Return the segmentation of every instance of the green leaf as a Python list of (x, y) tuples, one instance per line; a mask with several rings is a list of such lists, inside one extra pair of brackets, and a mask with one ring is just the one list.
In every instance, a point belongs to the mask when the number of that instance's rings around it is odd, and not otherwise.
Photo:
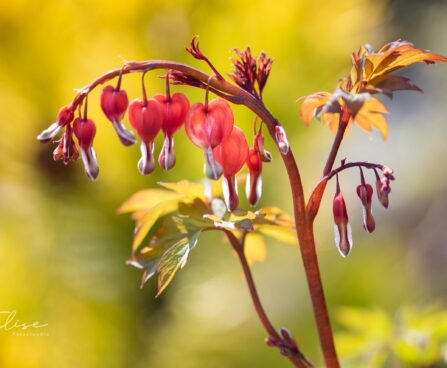
[(198, 241), (201, 231), (199, 230), (181, 239), (167, 250), (163, 255), (158, 266), (157, 273), (158, 271), (158, 291), (156, 297), (157, 297), (162, 293), (172, 280), (178, 270), (184, 267), (188, 259), (190, 251), (194, 248)]

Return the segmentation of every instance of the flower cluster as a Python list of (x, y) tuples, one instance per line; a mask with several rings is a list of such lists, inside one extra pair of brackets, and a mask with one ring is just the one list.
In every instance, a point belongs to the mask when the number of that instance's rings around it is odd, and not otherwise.
[(308, 126), (312, 119), (316, 118), (329, 125), (331, 129), (336, 130), (340, 124), (345, 128), (351, 123), (355, 123), (368, 132), (373, 128), (377, 129), (381, 134), (383, 139), (387, 139), (387, 123), (384, 115), (389, 111), (373, 94), (383, 93), (391, 98), (396, 90), (413, 90), (423, 92), (420, 88), (413, 84), (409, 78), (390, 74), (404, 67), (420, 62), (431, 64), (439, 62), (447, 62), (446, 57), (421, 49), (416, 48), (409, 42), (398, 40), (387, 44), (376, 52), (370, 45), (361, 46), (357, 53), (352, 53), (352, 68), (349, 76), (340, 80), (334, 93), (320, 92), (305, 96), (301, 108), (301, 113), (304, 123)]
[[(249, 147), (243, 131), (234, 124), (233, 112), (228, 102), (220, 98), (208, 101), (209, 88), (207, 88), (204, 103), (199, 102), (191, 105), (185, 95), (181, 93), (171, 95), (169, 71), (166, 77), (166, 93), (147, 98), (143, 71), (142, 80), (142, 97), (129, 101), (126, 91), (121, 88), (122, 76), (121, 72), (116, 86), (108, 85), (103, 88), (100, 99), (101, 108), (107, 118), (111, 123), (121, 143), (127, 147), (136, 143), (135, 135), (122, 124), (126, 111), (131, 126), (138, 136), (140, 141), (141, 157), (138, 163), (138, 169), (142, 175), (149, 175), (155, 168), (154, 152), (155, 148), (154, 142), (160, 131), (165, 138), (157, 161), (162, 169), (169, 170), (175, 166), (176, 160), (174, 149), (174, 134), (183, 126), (191, 142), (203, 150), (205, 158), (204, 172), (209, 179), (217, 180), (223, 175), (222, 184), (225, 201), (229, 211), (235, 210), (239, 204), (236, 176), (246, 164), (249, 171), (246, 182), (246, 192), (249, 203), (254, 206), (258, 203), (262, 190), (262, 163), (271, 161), (271, 156), (264, 148), (264, 138), (262, 134), (262, 123), (257, 130), (255, 121), (255, 132), (253, 148)], [(93, 180), (97, 178), (99, 169), (93, 144), (96, 133), (96, 125), (87, 115), (87, 106), (88, 92), (83, 97), (84, 113), (78, 105), (78, 115), (75, 119), (75, 110), (72, 105), (63, 107), (59, 112), (55, 123), (41, 133), (37, 138), (43, 142), (52, 141), (63, 128), (64, 132), (54, 153), (54, 160), (61, 160), (66, 164), (77, 159), (79, 155), (78, 148), (88, 177)], [(278, 140), (283, 152), (287, 153), (288, 147), (287, 139), (283, 130), (277, 129)], [(74, 141), (73, 136), (77, 138), (78, 146)]]
[[(350, 224), (345, 202), (344, 198), (341, 191), (338, 176), (338, 172), (342, 171), (345, 167), (344, 161), (341, 167), (333, 172), (336, 177), (336, 191), (333, 202), (334, 230), (336, 246), (342, 256), (346, 257), (351, 251), (353, 244)], [(364, 229), (371, 234), (375, 229), (375, 221), (372, 212), (372, 199), (374, 190), (372, 186), (366, 182), (361, 164), (357, 164), (360, 170), (360, 175), (361, 183), (357, 186), (356, 191), (362, 205), (362, 221)], [(395, 179), (392, 171), (389, 167), (373, 164), (363, 163), (366, 168), (374, 170), (376, 181), (376, 190), (378, 201), (383, 207), (388, 208), (389, 202), (388, 196), (391, 190), (389, 182)], [(381, 171), (383, 176), (381, 178), (378, 172), (378, 167)]]

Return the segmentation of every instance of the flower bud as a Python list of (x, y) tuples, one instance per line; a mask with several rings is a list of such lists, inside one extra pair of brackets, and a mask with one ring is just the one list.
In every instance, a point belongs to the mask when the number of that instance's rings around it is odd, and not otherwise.
[(232, 111), (230, 107), (226, 101), (219, 99), (214, 99), (207, 106), (201, 103), (197, 103), (191, 106), (187, 114), (185, 121), (185, 130), (190, 140), (204, 151), (205, 155), (205, 174), (211, 179), (215, 180), (219, 178), (222, 173), (222, 170), (217, 162), (215, 162), (213, 149), (219, 145), (231, 134), (234, 123), (234, 119)]
[(371, 207), (372, 201), (373, 189), (371, 185), (367, 184), (362, 184), (357, 187), (357, 193), (362, 203), (362, 219), (364, 229), (370, 233), (374, 231), (375, 227), (375, 221), (373, 216)]
[(96, 132), (96, 127), (91, 119), (84, 119), (79, 117), (74, 120), (73, 127), (73, 131), (79, 143), (81, 151), (81, 155), (84, 165), (85, 170), (87, 175), (91, 180), (95, 180), (99, 173), (99, 169), (97, 161), (95, 152), (92, 146), (93, 142)]
[(384, 206), (382, 207), (388, 208), (389, 204), (389, 194), (391, 191), (390, 183), (387, 177), (380, 178), (378, 176), (376, 182), (376, 187), (377, 195), (379, 202)]
[(351, 230), (348, 216), (344, 199), (342, 194), (339, 188), (337, 182), (337, 191), (334, 198), (333, 203), (334, 229), (335, 241), (337, 248), (342, 256), (342, 257), (346, 257), (350, 252), (353, 246)]
[(213, 155), (222, 168), (224, 177), (222, 184), (224, 194), (224, 198), (229, 211), (232, 211), (236, 209), (238, 205), (237, 184), (235, 176), (241, 169), (246, 161), (248, 156), (249, 148), (243, 132), (240, 128), (234, 127), (230, 135), (218, 146), (213, 151)]
[(270, 162), (272, 161), (272, 157), (270, 153), (264, 148), (264, 136), (261, 134), (257, 134), (254, 139), (254, 148), (258, 151), (263, 162)]
[(286, 133), (283, 127), (279, 125), (276, 125), (275, 130), (275, 139), (282, 154), (285, 155), (289, 152), (289, 144)]
[(176, 160), (174, 150), (174, 144), (173, 135), (184, 123), (189, 107), (189, 102), (185, 95), (180, 93), (176, 93), (170, 97), (160, 94), (155, 95), (153, 98), (159, 102), (164, 114), (164, 117), (161, 128), (164, 134), (164, 143), (159, 158), (159, 165), (165, 170), (169, 170), (174, 167)]
[(129, 120), (131, 124), (137, 132), (141, 139), (141, 157), (138, 163), (138, 168), (141, 174), (146, 175), (150, 173), (154, 170), (154, 157), (153, 159), (154, 146), (153, 142), (161, 128), (163, 122), (164, 116), (162, 108), (157, 100), (153, 99), (146, 100), (136, 99), (131, 102), (129, 106)]
[(126, 129), (124, 125), (121, 122), (127, 109), (128, 105), (128, 98), (126, 92), (122, 90), (116, 90), (113, 86), (109, 86), (104, 87), (101, 96), (101, 107), (103, 111), (107, 118), (111, 121), (114, 128), (122, 144), (128, 146), (134, 144), (136, 141), (134, 136), (132, 132)]
[(249, 152), (246, 163), (249, 170), (246, 181), (246, 195), (249, 202), (254, 207), (258, 202), (261, 196), (262, 192), (262, 179), (261, 175), (262, 171), (262, 161), (260, 153), (258, 152), (256, 148), (251, 148)]
[(55, 122), (53, 123), (39, 134), (37, 138), (40, 142), (46, 143), (52, 140), (59, 132), (63, 127), (71, 122), (74, 118), (74, 114), (71, 108), (67, 106), (63, 106), (59, 111)]
[(55, 161), (61, 160), (66, 166), (69, 161), (74, 161), (80, 156), (75, 143), (72, 136), (72, 130), (70, 126), (71, 125), (67, 125), (66, 129), (57, 147), (53, 152), (53, 157)]

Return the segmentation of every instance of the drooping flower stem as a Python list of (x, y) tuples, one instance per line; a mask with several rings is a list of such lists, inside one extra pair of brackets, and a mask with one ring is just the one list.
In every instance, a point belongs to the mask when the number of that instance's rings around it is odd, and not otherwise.
[[(280, 152), (289, 178), (292, 196), (296, 229), (310, 294), (326, 368), (340, 368), (337, 356), (320, 274), (313, 232), (313, 220), (307, 217), (303, 188), (298, 167), (291, 148), (284, 154)], [(280, 127), (279, 123), (267, 109), (262, 101), (238, 86), (220, 78), (213, 78), (202, 72), (185, 64), (160, 60), (151, 60), (140, 62), (127, 62), (122, 68), (110, 71), (96, 79), (80, 91), (76, 96), (71, 105), (73, 111), (80, 104), (88, 93), (97, 86), (122, 74), (134, 72), (145, 72), (156, 69), (174, 70), (188, 76), (195, 86), (209, 86), (209, 91), (235, 104), (242, 104), (257, 114), (267, 127), (270, 134), (275, 141), (276, 127)], [(345, 130), (339, 128), (334, 145), (326, 166), (329, 172), (332, 167)]]

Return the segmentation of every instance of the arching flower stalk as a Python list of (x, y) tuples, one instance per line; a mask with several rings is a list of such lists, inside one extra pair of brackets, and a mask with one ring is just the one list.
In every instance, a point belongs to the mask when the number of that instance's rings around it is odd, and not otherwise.
[[(145, 175), (155, 170), (154, 141), (161, 129), (166, 137), (158, 161), (163, 170), (172, 168), (176, 161), (173, 149), (173, 134), (184, 122), (187, 135), (205, 154), (205, 174), (212, 179), (217, 179), (223, 174), (223, 190), (229, 213), (210, 204), (220, 200), (209, 195), (197, 194), (197, 184), (187, 183), (165, 184), (179, 201), (159, 202), (160, 198), (149, 197), (150, 208), (142, 207), (140, 195), (133, 198), (124, 206), (127, 212), (134, 212), (137, 225), (132, 248), (132, 264), (145, 269), (145, 281), (157, 272), (160, 286), (159, 293), (168, 285), (177, 270), (184, 266), (201, 233), (210, 230), (223, 231), (240, 259), (256, 311), (268, 335), (268, 345), (279, 348), (295, 367), (306, 368), (313, 366), (298, 348), (295, 338), (285, 329), (278, 332), (270, 322), (257, 294), (244, 249), (246, 241), (263, 226), (291, 229), (290, 223), (281, 211), (272, 207), (255, 211), (236, 211), (239, 202), (235, 176), (246, 162), (249, 169), (248, 201), (253, 205), (259, 200), (262, 162), (269, 162), (271, 157), (264, 149), (263, 136), (255, 133), (254, 146), (250, 151), (242, 130), (234, 126), (234, 117), (229, 103), (242, 104), (251, 110), (263, 121), (283, 160), (289, 179), (295, 218), (295, 227), (308, 284), (326, 368), (339, 368), (328, 311), (323, 291), (314, 239), (313, 223), (329, 180), (348, 168), (357, 167), (376, 170), (376, 187), (379, 201), (386, 208), (389, 203), (390, 181), (394, 179), (392, 170), (383, 165), (364, 162), (343, 162), (340, 167), (333, 169), (339, 148), (348, 127), (355, 123), (369, 132), (373, 127), (381, 132), (383, 139), (387, 138), (386, 107), (373, 95), (381, 93), (391, 96), (397, 90), (421, 90), (407, 78), (390, 74), (399, 69), (418, 62), (432, 63), (446, 62), (447, 58), (416, 47), (409, 43), (399, 40), (386, 45), (376, 52), (369, 46), (363, 46), (352, 57), (352, 69), (350, 75), (339, 82), (334, 93), (320, 92), (305, 97), (301, 107), (301, 114), (306, 126), (314, 116), (330, 126), (337, 132), (325, 165), (322, 178), (306, 202), (300, 174), (284, 129), (264, 105), (262, 95), (273, 61), (263, 53), (257, 59), (248, 48), (244, 51), (236, 50), (237, 58), (233, 60), (234, 72), (231, 76), (233, 83), (225, 79), (198, 47), (198, 40), (194, 38), (188, 50), (192, 56), (207, 63), (215, 75), (208, 75), (187, 65), (170, 61), (156, 60), (125, 63), (121, 68), (107, 72), (79, 91), (72, 102), (60, 110), (55, 122), (37, 137), (41, 142), (51, 142), (65, 128), (62, 138), (53, 157), (66, 163), (77, 158), (76, 145), (72, 138), (72, 132), (76, 136), (87, 175), (94, 180), (99, 171), (93, 146), (96, 128), (92, 120), (87, 118), (87, 100), (89, 93), (97, 87), (118, 77), (117, 87), (104, 87), (101, 103), (104, 112), (113, 125), (122, 143), (129, 146), (133, 141), (132, 134), (121, 125), (127, 106), (127, 93), (121, 90), (121, 80), (126, 74), (140, 72), (144, 74), (152, 70), (161, 69), (168, 72), (166, 96), (147, 98), (142, 77), (143, 98), (134, 100), (128, 105), (129, 122), (141, 139), (141, 157), (137, 168)], [(338, 184), (333, 206), (337, 245), (344, 257), (352, 250), (346, 206)], [(195, 103), (188, 109), (189, 104), (184, 96), (170, 96), (169, 83), (206, 89), (205, 103)], [(364, 225), (370, 232), (374, 228), (371, 213), (372, 188), (363, 179), (358, 191), (365, 212)], [(84, 114), (73, 121), (74, 113), (84, 105)], [(216, 94), (219, 98), (208, 102), (208, 92)], [(148, 244), (143, 243), (149, 233), (151, 238)]]

